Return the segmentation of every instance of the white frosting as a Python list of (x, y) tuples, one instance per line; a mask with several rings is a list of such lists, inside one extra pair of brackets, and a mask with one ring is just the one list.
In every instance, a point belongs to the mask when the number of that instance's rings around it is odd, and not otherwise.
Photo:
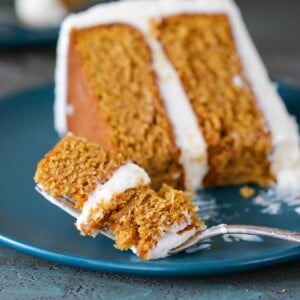
[[(112, 176), (108, 181), (103, 184), (98, 183), (96, 188), (89, 196), (88, 200), (84, 204), (82, 211), (76, 222), (76, 226), (81, 232), (83, 228), (89, 226), (90, 222), (93, 220), (101, 219), (103, 216), (103, 211), (101, 208), (101, 203), (108, 203), (112, 199), (114, 195), (120, 194), (124, 192), (129, 189), (140, 186), (146, 185), (150, 183), (150, 179), (147, 173), (141, 168), (132, 162), (128, 162), (128, 163), (120, 167), (114, 172)], [(92, 233), (94, 236), (98, 234), (99, 230), (93, 230)]]
[(15, 6), (17, 15), (22, 22), (27, 25), (35, 27), (49, 27), (53, 26), (58, 25), (61, 21), (66, 15), (67, 11), (60, 0), (15, 0)]
[[(295, 165), (292, 165), (292, 158), (290, 162), (291, 165), (290, 168), (282, 168), (277, 174), (277, 183), (278, 187), (283, 189), (291, 187), (293, 187), (293, 189), (298, 190), (300, 189), (300, 168), (299, 164), (296, 163), (296, 157), (294, 158), (295, 162)], [(287, 152), (291, 152), (291, 154), (296, 154), (296, 147), (294, 153), (293, 151), (292, 153), (292, 148), (290, 151), (287, 148)], [(287, 153), (288, 156), (290, 153)]]
[[(154, 18), (159, 19), (165, 16), (181, 13), (225, 13), (229, 18), (232, 25), (233, 35), (245, 70), (245, 74), (253, 89), (259, 106), (264, 115), (272, 137), (273, 149), (270, 158), (271, 169), (280, 185), (287, 187), (295, 187), (300, 180), (298, 171), (289, 172), (293, 178), (287, 180), (285, 175), (288, 170), (294, 170), (295, 163), (300, 161), (299, 136), (296, 122), (288, 113), (282, 101), (271, 84), (266, 71), (251, 40), (237, 8), (231, 0), (141, 0), (137, 1), (124, 1), (104, 4), (96, 6), (82, 13), (68, 17), (63, 23), (58, 44), (58, 54), (56, 76), (55, 127), (62, 136), (67, 131), (66, 120), (66, 99), (67, 57), (69, 41), (69, 33), (72, 28), (82, 28), (97, 25), (117, 22), (126, 23), (135, 27), (144, 33), (153, 51), (153, 65), (158, 73), (159, 85), (170, 119), (173, 125), (177, 145), (182, 152), (181, 161), (185, 169), (188, 187), (193, 188), (197, 186), (207, 171), (206, 145), (197, 124), (195, 116), (178, 80), (177, 76), (160, 47), (148, 34), (148, 25), (147, 20)], [(242, 84), (238, 78), (233, 78), (233, 83), (238, 85)], [(172, 103), (174, 93), (177, 100)], [(164, 68), (159, 65), (163, 62)]]
[(206, 143), (199, 127), (196, 116), (186, 95), (176, 71), (175, 70), (165, 54), (160, 43), (153, 39), (148, 37), (148, 43), (151, 47), (153, 58), (153, 66), (157, 75), (160, 91), (169, 117), (174, 131), (176, 143), (181, 151), (180, 161), (184, 167), (185, 173), (185, 187), (189, 190), (194, 190), (201, 185), (203, 178), (207, 172), (207, 158)]
[(240, 75), (234, 75), (232, 79), (233, 83), (236, 87), (243, 88), (244, 88), (244, 84), (243, 80)]
[(170, 250), (175, 248), (179, 246), (185, 242), (195, 234), (197, 230), (196, 228), (192, 228), (191, 230), (187, 230), (181, 233), (179, 233), (192, 223), (190, 216), (186, 213), (186, 221), (179, 225), (174, 225), (168, 229), (166, 233), (160, 238), (155, 247), (150, 250), (148, 254), (147, 259), (151, 260), (152, 259), (157, 259), (167, 257)]

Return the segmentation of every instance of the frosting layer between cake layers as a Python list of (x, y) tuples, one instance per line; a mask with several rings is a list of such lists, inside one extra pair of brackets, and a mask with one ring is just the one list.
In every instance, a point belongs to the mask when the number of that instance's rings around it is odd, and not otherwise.
[[(175, 70), (165, 54), (160, 44), (149, 33), (149, 19), (159, 20), (164, 17), (179, 14), (201, 14), (223, 13), (229, 18), (232, 28), (232, 32), (240, 58), (242, 62), (246, 77), (250, 83), (258, 105), (265, 118), (267, 127), (271, 135), (273, 148), (269, 156), (271, 170), (277, 180), (279, 185), (283, 187), (297, 187), (299, 180), (299, 168), (297, 167), (300, 157), (298, 129), (295, 120), (288, 113), (282, 101), (276, 92), (268, 77), (265, 69), (250, 38), (237, 8), (231, 0), (145, 0), (140, 1), (127, 1), (96, 6), (86, 12), (68, 17), (63, 23), (58, 44), (58, 56), (56, 74), (55, 127), (60, 134), (65, 134), (67, 130), (66, 118), (70, 110), (66, 105), (67, 91), (67, 69), (69, 38), (69, 34), (72, 28), (86, 28), (101, 24), (126, 23), (140, 30), (145, 36), (152, 51), (153, 61), (153, 67), (157, 74), (159, 87), (168, 115), (173, 127), (176, 143), (181, 152), (181, 162), (184, 167), (187, 188), (194, 189), (199, 186), (208, 170), (207, 161), (207, 146), (197, 122), (197, 120)], [(233, 82), (239, 86), (243, 86), (243, 82), (238, 78), (233, 78)]]

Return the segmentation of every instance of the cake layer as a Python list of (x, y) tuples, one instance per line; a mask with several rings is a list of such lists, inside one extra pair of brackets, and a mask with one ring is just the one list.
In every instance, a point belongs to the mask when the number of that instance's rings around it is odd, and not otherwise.
[(179, 74), (186, 93), (198, 118), (198, 123), (202, 130), (207, 144), (209, 171), (204, 180), (204, 186), (236, 184), (247, 182), (253, 182), (265, 185), (271, 183), (273, 179), (270, 168), (269, 158), (272, 148), (272, 142), (263, 116), (258, 107), (250, 85), (247, 81), (232, 35), (230, 23), (226, 15), (204, 14), (190, 15), (177, 15), (163, 19), (157, 27), (158, 36), (168, 56)]
[[(68, 129), (78, 135), (83, 136), (113, 151), (122, 153), (126, 158), (133, 160), (147, 170), (152, 180), (153, 187), (159, 187), (163, 181), (174, 186), (182, 186), (183, 180), (183, 171), (178, 161), (179, 157), (179, 152), (175, 144), (172, 131), (157, 86), (156, 77), (151, 67), (152, 58), (148, 46), (140, 32), (131, 26), (120, 24), (93, 27), (86, 29), (73, 29), (70, 38), (68, 78), (68, 102), (73, 108), (73, 114), (68, 117)], [(80, 88), (82, 92), (77, 93)], [(99, 128), (95, 129), (98, 123)]]

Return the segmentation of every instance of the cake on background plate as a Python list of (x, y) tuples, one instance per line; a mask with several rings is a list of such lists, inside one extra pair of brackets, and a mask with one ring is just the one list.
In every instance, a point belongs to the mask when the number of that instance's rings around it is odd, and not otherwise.
[(20, 21), (25, 25), (38, 28), (58, 26), (63, 19), (68, 13), (80, 10), (92, 5), (96, 3), (102, 1), (92, 0), (15, 0), (15, 8), (16, 14)]
[(231, 0), (142, 0), (138, 1), (124, 1), (98, 5), (82, 13), (71, 15), (63, 22), (58, 42), (56, 74), (55, 127), (62, 136), (69, 131), (84, 137), (115, 153), (119, 153), (143, 167), (152, 179), (152, 188), (159, 189), (163, 182), (173, 187), (193, 190), (197, 188), (248, 183), (252, 182), (264, 186), (275, 184), (284, 187), (298, 187), (300, 155), (298, 129), (294, 118), (290, 116), (271, 82), (245, 27), (238, 9)]
[(132, 250), (143, 259), (158, 259), (168, 255), (168, 251), (180, 245), (186, 241), (198, 231), (205, 229), (205, 224), (196, 216), (197, 207), (190, 202), (190, 197), (181, 191), (176, 190), (164, 184), (157, 193), (149, 187), (150, 179), (147, 173), (139, 166), (125, 159), (122, 155), (114, 154), (104, 150), (98, 145), (69, 134), (64, 138), (39, 162), (34, 179), (37, 184), (37, 189), (44, 197), (76, 218), (76, 226), (82, 235), (96, 236), (103, 227), (114, 234), (116, 240), (115, 247), (122, 250)]

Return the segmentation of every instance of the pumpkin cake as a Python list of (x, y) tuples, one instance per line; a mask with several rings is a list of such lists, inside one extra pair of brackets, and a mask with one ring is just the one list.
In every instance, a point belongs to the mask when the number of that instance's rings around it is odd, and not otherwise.
[(150, 179), (146, 172), (139, 166), (125, 159), (122, 155), (110, 153), (98, 145), (69, 134), (58, 143), (39, 163), (34, 178), (37, 184), (37, 189), (43, 196), (54, 204), (59, 206), (77, 219), (76, 226), (82, 235), (95, 236), (104, 228), (109, 230), (115, 237), (115, 247), (121, 250), (131, 249), (139, 256), (144, 259), (157, 259), (167, 256), (169, 251), (185, 242), (198, 231), (203, 230), (206, 225), (196, 216), (197, 207), (190, 202), (190, 196), (165, 184), (156, 192), (149, 187)]
[(63, 22), (58, 42), (56, 75), (55, 126), (61, 136), (71, 131), (115, 153), (119, 153), (144, 168), (152, 179), (152, 188), (159, 189), (163, 182), (173, 187), (194, 190), (199, 187), (206, 187), (253, 183), (265, 186), (276, 184), (283, 187), (297, 187), (299, 183), (298, 173), (300, 159), (299, 138), (296, 121), (289, 114), (271, 82), (246, 29), (238, 9), (232, 0), (141, 0), (137, 1), (123, 1), (98, 5), (84, 12), (70, 16)]

